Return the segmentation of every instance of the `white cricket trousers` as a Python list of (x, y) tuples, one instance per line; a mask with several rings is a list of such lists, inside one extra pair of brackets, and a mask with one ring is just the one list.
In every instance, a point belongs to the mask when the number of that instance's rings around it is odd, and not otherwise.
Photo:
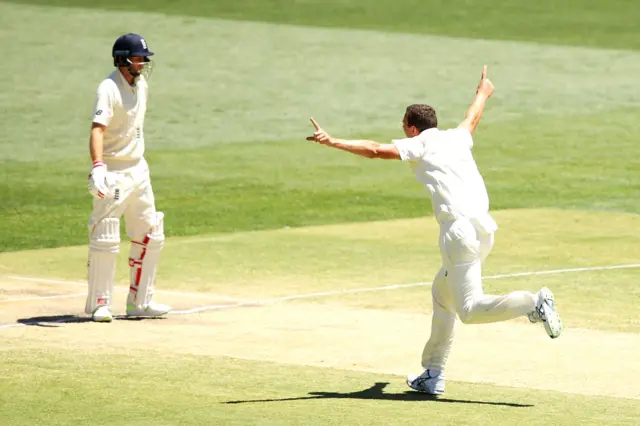
[(156, 213), (154, 194), (150, 180), (148, 169), (131, 173), (115, 172), (120, 176), (119, 181), (128, 181), (129, 187), (124, 188), (118, 195), (118, 199), (108, 198), (93, 200), (93, 209), (89, 223), (89, 229), (95, 223), (104, 218), (119, 218), (124, 215), (126, 227), (126, 232), (129, 237), (133, 239), (143, 239), (154, 225)]
[(534, 310), (537, 302), (537, 295), (527, 291), (517, 291), (504, 296), (484, 295), (482, 284), (482, 263), (490, 253), (494, 243), (494, 234), (466, 217), (456, 220), (442, 221), (439, 242), (443, 263), (433, 282), (432, 289), (433, 311), (431, 335), (423, 350), (422, 363), (423, 368), (444, 371), (455, 333), (456, 314), (464, 324), (477, 324), (504, 321), (525, 315)]

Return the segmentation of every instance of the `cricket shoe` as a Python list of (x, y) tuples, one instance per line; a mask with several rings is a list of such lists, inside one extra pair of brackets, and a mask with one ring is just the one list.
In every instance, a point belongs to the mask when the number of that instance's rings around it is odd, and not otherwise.
[(108, 306), (104, 305), (98, 307), (93, 311), (91, 319), (95, 322), (110, 322), (114, 319), (110, 311)]
[(533, 323), (542, 322), (547, 333), (552, 338), (558, 338), (563, 329), (562, 321), (555, 308), (555, 300), (552, 292), (548, 288), (544, 287), (538, 292), (538, 302), (534, 311), (528, 314), (529, 321)]
[(171, 311), (171, 307), (169, 305), (161, 304), (157, 303), (151, 300), (149, 303), (143, 306), (139, 306), (128, 303), (126, 312), (127, 316), (133, 317), (150, 318), (154, 318), (161, 317), (167, 314)]
[(442, 395), (445, 391), (445, 378), (443, 374), (427, 368), (421, 375), (409, 375), (407, 378), (407, 385), (414, 390), (426, 393), (430, 395)]

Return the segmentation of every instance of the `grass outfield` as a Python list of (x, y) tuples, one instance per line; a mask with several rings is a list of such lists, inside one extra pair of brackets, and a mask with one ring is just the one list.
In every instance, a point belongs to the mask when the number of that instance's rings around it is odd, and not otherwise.
[[(366, 160), (300, 141), (263, 144), (227, 144), (217, 147), (184, 151), (167, 151), (152, 149), (149, 155), (158, 208), (166, 213), (167, 234), (174, 236), (303, 226), (307, 225), (423, 216), (431, 212), (429, 200), (409, 169), (399, 163)], [(552, 207), (640, 213), (640, 201), (636, 195), (639, 185), (633, 178), (638, 159), (634, 154), (638, 126), (635, 112), (604, 115), (549, 119), (527, 124), (520, 121), (490, 126), (476, 137), (477, 146), (475, 154), (487, 184), (493, 208)], [(57, 162), (5, 162), (2, 167), (3, 185), (0, 189), (4, 202), (0, 208), (5, 223), (0, 244), (1, 251), (84, 243), (91, 200), (84, 187), (87, 167), (84, 156)], [(592, 130), (589, 123), (604, 118), (603, 124)], [(502, 134), (512, 134), (512, 138), (503, 138)]]
[[(0, 120), (6, 133), (0, 142), (2, 217), (7, 225), (1, 230), (0, 251), (84, 243), (90, 202), (84, 183), (88, 167), (87, 128), (95, 87), (109, 69), (108, 50), (114, 36), (128, 28), (141, 28), (158, 54), (147, 127), (148, 153), (159, 208), (166, 212), (169, 236), (422, 216), (430, 212), (429, 201), (409, 171), (401, 165), (365, 160), (305, 143), (303, 138), (311, 130), (306, 117), (311, 114), (335, 134), (387, 140), (400, 135), (400, 120), (406, 103), (424, 101), (435, 104), (444, 126), (457, 123), (471, 99), (477, 78), (470, 64), (487, 62), (498, 89), (476, 138), (476, 156), (486, 179), (494, 208), (531, 207), (579, 208), (638, 212), (635, 145), (640, 130), (637, 118), (639, 101), (632, 70), (640, 64), (638, 53), (496, 41), (466, 40), (425, 35), (281, 26), (262, 23), (193, 19), (183, 26), (184, 17), (117, 13), (94, 10), (47, 8), (0, 3), (3, 37), (17, 37), (15, 43), (0, 48), (11, 60), (2, 65), (13, 79), (2, 80), (3, 93), (21, 94), (0, 99), (7, 112)], [(80, 57), (90, 58), (82, 67), (69, 67), (58, 46), (74, 44)], [(36, 29), (54, 30), (61, 24), (70, 30), (51, 42), (36, 36)], [(198, 35), (200, 48), (185, 62), (180, 45)], [(307, 65), (317, 59), (342, 65), (330, 71)], [(407, 62), (416, 46), (423, 46), (430, 53)], [(415, 75), (425, 75), (416, 94)], [(85, 35), (87, 43), (73, 44), (79, 35)]]
[(535, 2), (523, 0), (494, 0), (490, 4), (467, 0), (379, 0), (375, 2), (364, 0), (236, 0), (232, 2), (221, 0), (210, 0), (206, 2), (195, 0), (172, 1), (132, 0), (114, 0), (107, 3), (97, 3), (84, 0), (14, 0), (11, 2), (45, 5), (73, 6), (82, 8), (93, 7), (112, 10), (135, 12), (143, 11), (177, 15), (205, 16), (226, 19), (259, 21), (310, 26), (377, 29), (386, 31), (437, 34), (460, 37), (529, 41), (558, 44), (568, 44), (631, 49), (639, 49), (637, 21), (640, 17), (640, 13), (634, 0), (615, 0), (604, 2), (597, 0), (566, 0), (560, 3), (552, 0), (542, 0)]
[[(217, 357), (178, 356), (149, 352), (132, 357), (121, 353), (107, 353), (100, 357), (85, 351), (42, 350), (26, 352), (13, 350), (3, 353), (3, 360), (16, 371), (23, 371), (21, 376), (0, 381), (0, 413), (6, 426), (29, 424), (63, 425), (82, 422), (98, 425), (200, 425), (204, 424), (255, 425), (303, 424), (308, 425), (383, 425), (415, 422), (415, 418), (428, 418), (430, 423), (453, 425), (464, 423), (483, 424), (517, 424), (548, 425), (550, 420), (557, 424), (633, 424), (639, 414), (638, 401), (577, 395), (476, 384), (450, 383), (449, 387), (455, 391), (455, 397), (431, 400), (416, 393), (409, 393), (396, 376), (320, 368), (282, 365)], [(40, 397), (33, 398), (35, 389)]]

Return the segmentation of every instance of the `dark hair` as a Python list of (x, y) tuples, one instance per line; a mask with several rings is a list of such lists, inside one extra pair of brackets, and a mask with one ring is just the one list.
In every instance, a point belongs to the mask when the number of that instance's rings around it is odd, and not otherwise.
[(412, 104), (407, 107), (406, 112), (407, 126), (414, 126), (421, 132), (428, 129), (437, 127), (437, 119), (435, 110), (430, 106), (422, 104)]

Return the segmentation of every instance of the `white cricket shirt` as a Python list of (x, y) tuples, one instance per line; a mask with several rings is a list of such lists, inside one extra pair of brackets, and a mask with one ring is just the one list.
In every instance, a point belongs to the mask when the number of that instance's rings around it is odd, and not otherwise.
[(146, 168), (146, 163), (143, 157), (145, 149), (143, 128), (148, 95), (148, 88), (147, 83), (143, 76), (139, 77), (135, 85), (131, 86), (126, 80), (120, 71), (117, 69), (100, 84), (97, 91), (97, 97), (93, 117), (93, 122), (105, 125), (103, 159), (109, 171), (121, 171), (140, 165)]
[(489, 198), (483, 178), (480, 174), (472, 154), (473, 140), (471, 134), (465, 129), (458, 128), (447, 130), (432, 128), (424, 131), (415, 137), (393, 141), (400, 154), (402, 160), (409, 163), (419, 181), (424, 184), (430, 194), (435, 217), (440, 221), (464, 217), (471, 219), (476, 219), (484, 223), (487, 231), (492, 232), (498, 227), (488, 214), (489, 208)]

